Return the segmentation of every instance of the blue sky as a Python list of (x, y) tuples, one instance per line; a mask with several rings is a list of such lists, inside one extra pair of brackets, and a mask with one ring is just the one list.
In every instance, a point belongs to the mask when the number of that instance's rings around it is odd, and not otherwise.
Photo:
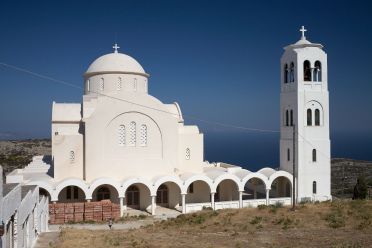
[[(315, 1), (308, 2), (286, 1), (136, 1), (31, 1), (2, 1), (0, 8), (0, 61), (82, 86), (82, 75), (95, 58), (112, 51), (112, 46), (116, 39), (122, 51), (137, 59), (151, 76), (149, 82), (149, 92), (166, 103), (178, 101), (184, 114), (198, 116), (211, 121), (223, 122), (235, 125), (278, 130), (279, 124), (280, 58), (284, 46), (296, 42), (300, 37), (299, 29), (302, 24), (308, 29), (306, 36), (310, 41), (322, 43), (328, 55), (331, 127), (332, 134), (357, 133), (372, 136), (372, 14), (372, 4), (367, 1)], [(0, 66), (0, 140), (9, 137), (50, 137), (51, 102), (81, 102), (82, 91), (25, 74)], [(206, 125), (190, 119), (188, 123), (200, 124), (204, 132), (231, 131), (210, 125)]]

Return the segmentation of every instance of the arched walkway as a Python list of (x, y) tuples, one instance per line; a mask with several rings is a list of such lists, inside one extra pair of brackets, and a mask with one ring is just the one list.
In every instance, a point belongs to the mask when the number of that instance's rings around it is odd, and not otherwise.
[(156, 204), (163, 207), (170, 208), (177, 208), (180, 206), (181, 196), (181, 190), (179, 186), (176, 183), (172, 182), (164, 182), (164, 183), (160, 185), (157, 189), (156, 198)]
[(291, 183), (288, 178), (287, 178), (283, 176), (279, 176), (272, 182), (271, 187), (270, 194), (270, 198), (290, 197), (291, 197), (291, 192), (292, 190)]
[(92, 197), (93, 201), (109, 200), (114, 203), (119, 203), (119, 197), (118, 192), (114, 186), (107, 184), (97, 186), (93, 192)]
[(145, 184), (141, 183), (136, 183), (129, 185), (125, 190), (125, 198), (126, 202), (125, 204), (127, 209), (132, 209), (145, 210), (150, 211), (151, 207), (151, 197), (150, 190)]
[(265, 182), (261, 179), (256, 177), (253, 177), (246, 182), (244, 186), (243, 200), (262, 199), (266, 199), (266, 186)]
[(58, 202), (64, 203), (73, 202), (85, 202), (86, 198), (84, 191), (79, 187), (74, 185), (70, 185), (65, 187), (61, 190), (60, 191), (58, 195)]
[(182, 196), (184, 198), (183, 201), (184, 205), (182, 211), (182, 212), (187, 213), (197, 211), (199, 211), (206, 207), (212, 208), (211, 197), (211, 189), (210, 184), (203, 180), (197, 180), (193, 181), (189, 181), (186, 185), (185, 184), (186, 190)]
[(222, 180), (217, 186), (215, 196), (215, 202), (224, 201), (235, 201), (239, 200), (239, 185), (234, 181), (230, 179), (224, 179), (226, 180)]

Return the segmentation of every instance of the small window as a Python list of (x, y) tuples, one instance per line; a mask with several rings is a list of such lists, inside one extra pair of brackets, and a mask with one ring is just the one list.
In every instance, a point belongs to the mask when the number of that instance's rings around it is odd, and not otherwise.
[(287, 152), (287, 161), (290, 161), (290, 150), (288, 147)]
[(86, 86), (87, 92), (90, 92), (90, 80), (87, 80), (86, 82)]
[(290, 110), (290, 125), (293, 126), (294, 125), (293, 116), (293, 110)]
[(127, 145), (132, 146), (136, 146), (136, 123), (132, 121), (130, 124), (129, 131), (129, 144)]
[(290, 77), (289, 75), (290, 79), (290, 82), (294, 82), (295, 81), (294, 76), (294, 63), (292, 62), (290, 66)]
[(321, 110), (317, 109), (315, 111), (315, 126), (320, 126), (320, 111)]
[(103, 91), (104, 91), (104, 80), (102, 77), (100, 80), (100, 90)]
[(186, 159), (186, 160), (190, 160), (191, 155), (190, 152), (190, 148), (187, 148), (186, 151), (186, 157), (185, 155)]
[(142, 126), (141, 124), (140, 131), (140, 145), (143, 146), (147, 146), (147, 126), (143, 124)]
[(317, 185), (316, 181), (313, 181), (313, 187), (312, 185), (313, 193), (314, 194), (318, 193), (317, 192)]
[(122, 81), (121, 77), (119, 77), (117, 83), (117, 89), (119, 92), (122, 88)]
[(79, 188), (77, 186), (74, 186), (73, 190), (74, 188), (74, 194), (73, 192), (74, 199), (78, 199), (79, 197)]
[(284, 69), (284, 73), (283, 74), (284, 78), (284, 82), (285, 84), (288, 83), (289, 79), (288, 81), (289, 77), (288, 64), (285, 64)]
[(75, 162), (75, 155), (74, 151), (70, 151), (70, 155), (69, 153), (70, 158), (69, 156), (70, 162), (71, 164)]
[(125, 140), (126, 136), (125, 138), (125, 131), (126, 133), (125, 126), (126, 125), (121, 125), (119, 126), (118, 135), (118, 144), (122, 146), (124, 146), (126, 141)]
[(317, 153), (316, 149), (313, 149), (312, 152), (312, 161), (315, 162), (317, 161)]
[(135, 78), (133, 84), (133, 90), (136, 91), (137, 91), (137, 78)]
[(66, 191), (66, 199), (69, 200), (73, 197), (70, 196), (72, 195), (72, 191), (71, 186), (67, 186)]
[(311, 81), (311, 68), (310, 63), (307, 59), (306, 62), (305, 60), (303, 66), (304, 72), (303, 72), (304, 74), (304, 81)]
[(285, 122), (287, 127), (288, 125), (289, 127), (289, 112), (290, 111), (286, 110), (286, 114), (285, 119), (286, 117), (286, 122)]
[(311, 109), (307, 109), (307, 126), (312, 126), (312, 110)]
[(193, 183), (191, 183), (188, 188), (187, 194), (188, 193), (194, 193), (194, 190)]

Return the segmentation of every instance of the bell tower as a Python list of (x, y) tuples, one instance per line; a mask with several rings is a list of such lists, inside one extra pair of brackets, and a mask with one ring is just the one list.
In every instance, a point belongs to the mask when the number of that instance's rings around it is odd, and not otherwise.
[[(306, 30), (303, 25), (300, 30), (301, 34), (301, 40), (284, 48), (285, 51), (281, 58), (281, 66), (280, 127), (280, 169), (293, 173), (293, 157), (295, 158), (296, 196), (297, 202), (306, 201), (322, 201), (331, 199), (330, 184), (330, 146), (329, 123), (329, 98), (327, 74), (327, 55), (324, 51), (322, 45), (308, 41), (305, 36)], [(296, 150), (293, 153), (293, 144)]]

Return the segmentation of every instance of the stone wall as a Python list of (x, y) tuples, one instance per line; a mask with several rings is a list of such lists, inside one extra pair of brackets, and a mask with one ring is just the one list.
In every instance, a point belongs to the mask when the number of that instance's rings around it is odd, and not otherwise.
[(336, 159), (332, 159), (331, 166), (331, 189), (333, 197), (346, 198), (351, 198), (353, 193), (353, 189), (356, 183), (359, 176), (364, 175), (368, 183), (372, 183), (372, 161), (363, 161), (348, 159), (338, 158), (334, 158)]

